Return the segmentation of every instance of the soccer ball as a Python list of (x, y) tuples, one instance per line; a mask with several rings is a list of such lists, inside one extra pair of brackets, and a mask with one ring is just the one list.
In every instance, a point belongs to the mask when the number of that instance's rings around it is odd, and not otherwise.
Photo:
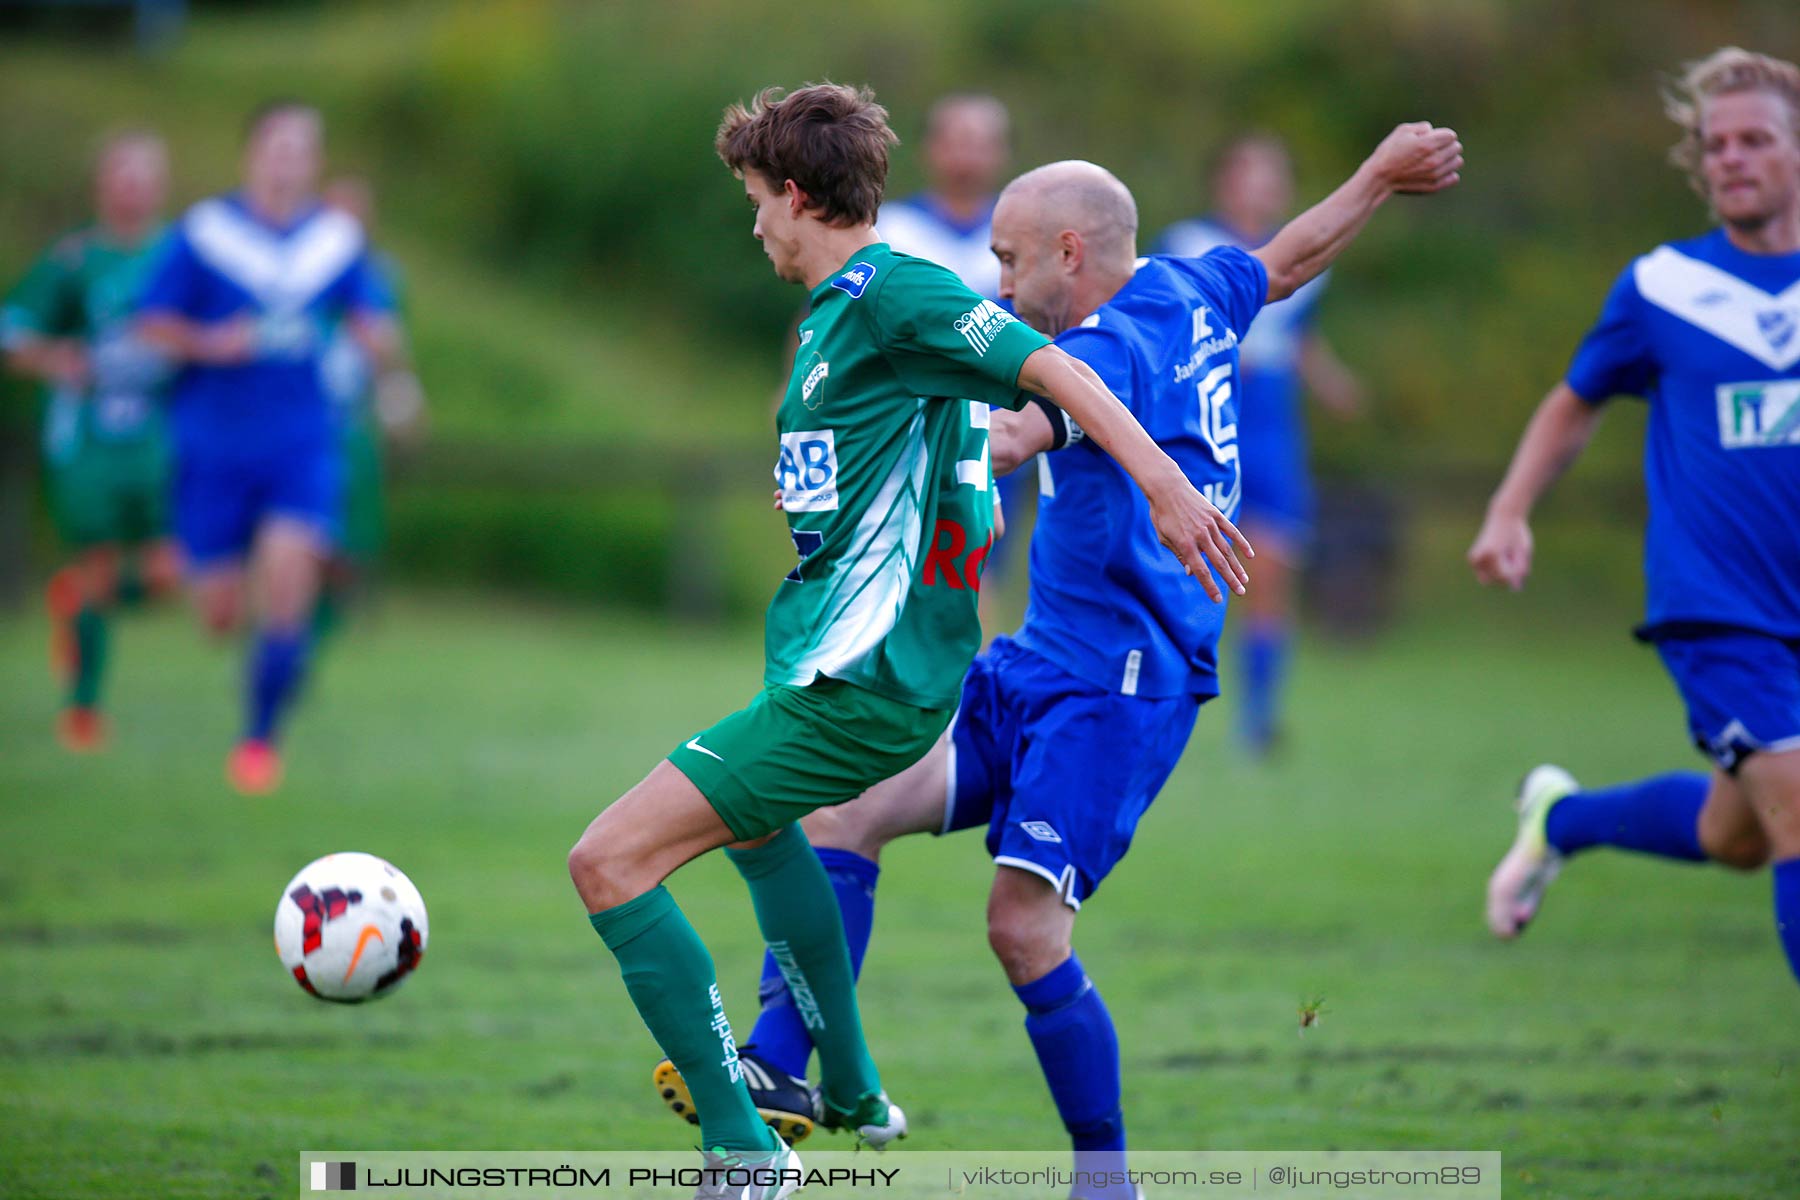
[(328, 855), (304, 867), (282, 891), (274, 921), (275, 947), (282, 962), (303, 989), (319, 998), (348, 1004), (388, 995), (420, 964), (428, 939), (428, 919), (421, 893), (399, 869), (377, 856), (349, 851)]

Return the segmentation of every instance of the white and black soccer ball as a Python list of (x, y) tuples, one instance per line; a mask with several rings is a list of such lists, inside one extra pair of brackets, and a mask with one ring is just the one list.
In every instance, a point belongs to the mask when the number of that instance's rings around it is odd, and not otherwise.
[(376, 856), (358, 852), (328, 854), (303, 868), (283, 890), (274, 919), (275, 946), (282, 963), (305, 991), (324, 1000), (353, 1003), (388, 995), (420, 964), (428, 940), (428, 918), (419, 890), (398, 868)]

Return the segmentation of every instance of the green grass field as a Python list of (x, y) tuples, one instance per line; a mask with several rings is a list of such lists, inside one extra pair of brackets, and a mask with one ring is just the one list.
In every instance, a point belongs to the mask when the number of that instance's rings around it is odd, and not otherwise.
[[(292, 734), (290, 784), (276, 799), (245, 803), (221, 784), (238, 665), (171, 612), (134, 620), (117, 636), (116, 742), (104, 757), (75, 761), (53, 747), (41, 623), (9, 615), (0, 631), (0, 1192), (12, 1197), (289, 1195), (301, 1149), (683, 1149), (693, 1139), (656, 1104), (646, 1081), (656, 1053), (565, 878), (563, 855), (588, 818), (695, 727), (748, 697), (760, 673), (755, 632), (686, 632), (634, 619), (477, 600), (400, 596), (334, 645)], [(1272, 769), (1240, 762), (1224, 736), (1230, 710), (1215, 706), (1124, 865), (1084, 912), (1076, 942), (1121, 1027), (1133, 1142), (1154, 1149), (1501, 1149), (1508, 1197), (1775, 1197), (1800, 1187), (1800, 1008), (1770, 927), (1768, 879), (1598, 855), (1574, 864), (1521, 944), (1494, 944), (1480, 924), (1481, 884), (1511, 831), (1504, 798), (1522, 769), (1547, 756), (1599, 781), (1688, 765), (1678, 707), (1655, 662), (1613, 626), (1423, 625), (1354, 652), (1315, 647), (1300, 664), (1292, 753)], [(914, 1147), (988, 1149), (1057, 1147), (1062, 1134), (980, 925), (987, 868), (978, 836), (895, 846), (886, 860), (863, 1005), (887, 1084), (914, 1117)], [(430, 903), (433, 937), (423, 969), (392, 999), (357, 1009), (315, 1003), (286, 979), (269, 946), (277, 890), (303, 862), (340, 848), (375, 851), (407, 869)], [(740, 883), (722, 861), (683, 870), (672, 887), (714, 950), (728, 1003), (747, 1026), (760, 950)], [(1323, 996), (1323, 1022), (1300, 1035), (1299, 1003)]]

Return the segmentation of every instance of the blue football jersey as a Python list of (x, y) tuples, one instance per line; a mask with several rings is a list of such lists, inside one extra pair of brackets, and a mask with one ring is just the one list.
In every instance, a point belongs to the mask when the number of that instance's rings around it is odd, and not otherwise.
[[(1315, 323), (1317, 306), (1330, 272), (1324, 272), (1281, 301), (1265, 306), (1243, 337), (1240, 359), (1244, 396), (1240, 396), (1246, 436), (1267, 425), (1276, 436), (1304, 436), (1299, 406), (1301, 349)], [(1157, 252), (1186, 257), (1195, 257), (1221, 246), (1235, 246), (1249, 251), (1259, 248), (1267, 239), (1248, 238), (1216, 218), (1199, 218), (1178, 223), (1165, 230), (1157, 244)]]
[(317, 206), (282, 229), (269, 225), (251, 211), (239, 195), (204, 200), (189, 210), (170, 232), (139, 304), (144, 313), (162, 312), (209, 324), (244, 315), (256, 321), (255, 355), (246, 363), (230, 366), (187, 364), (172, 385), (171, 408), (177, 443), (183, 453), (207, 457), (251, 459), (305, 452), (330, 445), (332, 424), (320, 367), (332, 327), (348, 312), (387, 312), (392, 304), (370, 262), (362, 229), (354, 218)]
[[(1157, 697), (1217, 694), (1216, 647), (1226, 606), (1211, 601), (1158, 539), (1145, 498), (1113, 458), (1094, 444), (1079, 442), (1044, 456), (1037, 524), (1031, 544), (1029, 604), (1017, 641), (1089, 683), (1120, 693)], [(1133, 279), (1086, 321), (1058, 337), (1057, 344), (1090, 365), (1210, 501), (1231, 517), (1240, 495), (1237, 424), (1239, 341), (1267, 298), (1267, 274), (1260, 260), (1229, 246), (1195, 259), (1156, 256), (1140, 259)]]
[(1632, 263), (1618, 280), (1568, 369), (1567, 382), (1584, 400), (1598, 404), (1619, 393), (1642, 396), (1651, 404), (1644, 456), (1650, 518), (1646, 534), (1647, 634), (1686, 624), (1729, 625), (1789, 638), (1800, 638), (1800, 253), (1764, 257), (1742, 252), (1718, 229), (1697, 239), (1663, 245)]

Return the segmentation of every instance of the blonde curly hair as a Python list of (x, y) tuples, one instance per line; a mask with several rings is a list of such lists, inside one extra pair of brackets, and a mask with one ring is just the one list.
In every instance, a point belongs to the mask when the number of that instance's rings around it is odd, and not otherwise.
[(1685, 171), (1695, 192), (1710, 200), (1700, 167), (1703, 150), (1700, 110), (1704, 101), (1721, 95), (1759, 91), (1783, 98), (1787, 105), (1791, 133), (1800, 141), (1800, 65), (1736, 47), (1721, 48), (1705, 58), (1685, 65), (1680, 76), (1666, 84), (1663, 95), (1665, 114), (1682, 129), (1682, 137), (1669, 151), (1670, 162)]

